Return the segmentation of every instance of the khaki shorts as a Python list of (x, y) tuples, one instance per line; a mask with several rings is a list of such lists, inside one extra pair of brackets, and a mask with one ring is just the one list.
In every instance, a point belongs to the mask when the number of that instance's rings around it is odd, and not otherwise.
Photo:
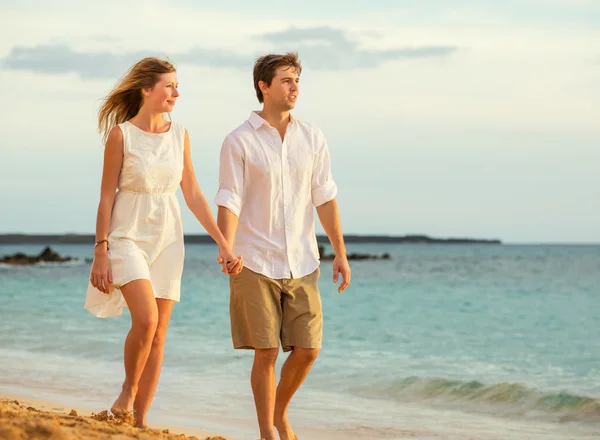
[(294, 279), (272, 279), (244, 267), (239, 274), (230, 276), (230, 317), (233, 345), (235, 349), (260, 349), (277, 348), (281, 345), (284, 351), (290, 351), (293, 347), (314, 348), (321, 348), (323, 323), (322, 306), (318, 284), (320, 272), (319, 268), (305, 277)]

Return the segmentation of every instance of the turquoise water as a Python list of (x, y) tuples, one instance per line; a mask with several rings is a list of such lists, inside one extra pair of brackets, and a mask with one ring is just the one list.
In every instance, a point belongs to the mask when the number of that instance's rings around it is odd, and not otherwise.
[[(351, 287), (340, 296), (331, 280), (330, 262), (322, 262), (320, 285), (325, 317), (323, 351), (290, 410), (300, 432), (319, 426), (321, 431), (308, 438), (334, 438), (326, 432), (363, 434), (365, 438), (402, 438), (407, 429), (454, 438), (470, 438), (484, 422), (498, 430), (517, 425), (514, 431), (538, 433), (542, 439), (553, 433), (559, 438), (600, 438), (600, 246), (450, 245), (349, 245), (349, 252), (391, 253), (393, 260), (352, 262), (353, 275)], [(109, 406), (122, 381), (122, 347), (129, 324), (127, 311), (122, 318), (97, 319), (82, 309), (90, 264), (81, 263), (0, 269), (0, 392), (43, 398), (99, 410)], [(163, 374), (150, 416), (157, 422), (218, 431), (241, 438), (257, 438), (248, 377), (252, 354), (231, 349), (228, 308), (228, 282), (215, 262), (216, 248), (209, 245), (187, 245), (181, 303), (175, 306), (169, 330)], [(62, 255), (90, 257), (89, 245), (57, 245), (52, 247)], [(0, 255), (23, 251), (29, 254), (39, 253), (44, 246), (0, 246)], [(434, 415), (437, 425), (414, 421), (413, 413)], [(451, 424), (464, 419), (463, 428)]]

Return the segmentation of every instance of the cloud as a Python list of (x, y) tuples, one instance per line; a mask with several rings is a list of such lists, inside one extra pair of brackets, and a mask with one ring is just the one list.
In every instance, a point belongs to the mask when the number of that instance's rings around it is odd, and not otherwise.
[(292, 27), (286, 30), (265, 34), (260, 37), (278, 46), (292, 46), (289, 50), (297, 50), (312, 68), (324, 70), (334, 70), (358, 68), (373, 68), (386, 61), (392, 61), (407, 58), (441, 57), (449, 55), (458, 49), (454, 46), (431, 46), (407, 47), (384, 50), (363, 49), (359, 47), (359, 42), (348, 37), (347, 32), (331, 27), (323, 26), (310, 28), (298, 28)]
[(48, 44), (31, 47), (14, 47), (6, 57), (1, 60), (3, 69), (28, 71), (48, 74), (77, 73), (84, 78), (94, 78), (111, 77), (123, 71), (123, 66), (130, 64), (132, 60), (139, 58), (139, 54), (132, 53), (124, 55), (120, 55), (104, 53), (82, 53), (74, 52), (66, 44)]
[[(197, 47), (188, 51), (165, 54), (140, 51), (121, 53), (114, 53), (105, 51), (93, 52), (76, 52), (65, 43), (51, 43), (31, 47), (17, 46), (12, 48), (8, 55), (0, 60), (0, 65), (3, 69), (25, 71), (44, 74), (57, 74), (74, 73), (85, 79), (113, 78), (121, 74), (136, 61), (150, 55), (169, 58), (177, 64), (186, 64), (205, 67), (239, 69), (248, 69), (256, 58), (263, 53), (241, 54), (226, 50)], [(361, 68), (374, 68), (384, 62), (404, 59), (448, 56), (458, 48), (451, 46), (434, 46), (408, 47), (381, 50), (365, 49), (360, 47), (359, 42), (348, 37), (347, 33), (337, 28), (324, 26), (308, 28), (291, 28), (281, 31), (263, 34), (256, 37), (269, 43), (269, 50), (273, 52), (298, 51), (304, 65), (320, 70), (335, 70)]]
[(354, 49), (356, 45), (355, 42), (348, 39), (342, 30), (326, 26), (321, 27), (305, 28), (300, 28), (292, 27), (286, 30), (264, 34), (258, 37), (276, 44), (287, 43), (292, 43), (296, 44), (304, 42), (320, 43), (340, 48)]
[(121, 54), (106, 52), (83, 53), (74, 51), (65, 44), (48, 44), (32, 47), (14, 47), (7, 56), (0, 61), (3, 69), (27, 71), (46, 74), (54, 74), (75, 73), (85, 79), (113, 78), (120, 75), (135, 62), (146, 56), (156, 56), (173, 60), (176, 64), (183, 63), (203, 66), (237, 68), (245, 68), (252, 62), (250, 58), (223, 51), (199, 48), (182, 53), (168, 54), (144, 52), (140, 51)]

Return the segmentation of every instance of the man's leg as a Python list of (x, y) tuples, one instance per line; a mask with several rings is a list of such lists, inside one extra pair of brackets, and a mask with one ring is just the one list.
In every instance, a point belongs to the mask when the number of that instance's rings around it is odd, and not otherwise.
[(273, 418), (275, 403), (276, 387), (275, 364), (280, 347), (281, 311), (281, 283), (245, 268), (239, 274), (230, 276), (230, 313), (232, 340), (235, 349), (251, 349), (255, 351), (251, 377), (251, 383), (256, 409), (258, 422), (262, 439), (269, 440), (277, 440)]
[(299, 279), (285, 280), (282, 295), (282, 345), (285, 351), (292, 350), (282, 369), (279, 384), (277, 388), (274, 417), (274, 423), (279, 433), (281, 440), (297, 440), (288, 420), (287, 411), (292, 398), (306, 378), (319, 353), (322, 339), (322, 306), (318, 286), (319, 268), (312, 273)]
[(274, 413), (276, 393), (276, 385), (275, 364), (279, 350), (280, 349), (256, 349), (251, 376), (251, 383), (255, 404), (261, 437), (261, 439), (270, 440), (276, 440), (274, 428)]
[(294, 395), (304, 381), (319, 353), (319, 349), (315, 349), (295, 347), (292, 352), (288, 357), (282, 368), (280, 380), (277, 387), (275, 408), (274, 409), (274, 424), (278, 431), (281, 440), (294, 440), (297, 438), (291, 428), (289, 422), (287, 415), (287, 409)]

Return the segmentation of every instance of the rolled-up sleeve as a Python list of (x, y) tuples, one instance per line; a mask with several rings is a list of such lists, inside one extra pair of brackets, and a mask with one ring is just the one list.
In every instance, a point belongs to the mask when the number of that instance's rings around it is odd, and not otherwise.
[(316, 153), (314, 156), (313, 170), (311, 186), (311, 196), (313, 205), (317, 207), (334, 199), (337, 194), (337, 186), (333, 178), (330, 165), (330, 156), (327, 143), (323, 133), (319, 131), (316, 140)]
[(244, 178), (244, 167), (243, 152), (241, 146), (234, 141), (229, 135), (224, 140), (221, 150), (220, 156), (219, 179), (219, 187), (214, 201), (217, 206), (222, 206), (228, 209), (239, 217), (242, 207), (242, 202)]

